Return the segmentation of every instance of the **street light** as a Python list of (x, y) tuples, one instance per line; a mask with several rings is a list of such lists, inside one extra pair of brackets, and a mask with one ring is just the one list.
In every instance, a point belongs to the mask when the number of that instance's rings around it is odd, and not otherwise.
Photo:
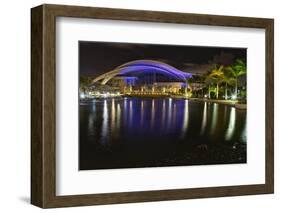
[(85, 98), (85, 94), (83, 93), (84, 92), (80, 93), (80, 98), (83, 99)]

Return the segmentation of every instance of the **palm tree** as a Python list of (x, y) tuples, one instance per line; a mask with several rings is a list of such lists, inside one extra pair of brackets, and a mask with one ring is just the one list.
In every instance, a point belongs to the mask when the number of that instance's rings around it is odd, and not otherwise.
[(210, 100), (211, 96), (211, 87), (214, 82), (214, 80), (211, 76), (210, 78), (210, 72), (208, 73), (204, 76), (205, 78), (205, 83), (208, 87), (208, 97)]
[(240, 76), (245, 75), (247, 70), (246, 69), (246, 64), (243, 60), (239, 59), (237, 59), (234, 65), (230, 66), (229, 66), (225, 69), (228, 70), (233, 78), (235, 79), (235, 96), (237, 99), (238, 94), (237, 90), (238, 86), (238, 80)]
[(191, 77), (186, 79), (185, 96), (186, 94), (187, 96), (187, 90), (189, 86), (190, 90), (190, 91), (192, 95), (192, 90), (193, 76)]
[(225, 100), (229, 99), (228, 98), (228, 85), (234, 85), (235, 83), (235, 79), (232, 77), (228, 75), (226, 75), (228, 74), (224, 72), (224, 76), (223, 77), (222, 82), (225, 83)]
[(90, 77), (80, 76), (80, 83), (79, 87), (80, 91), (84, 92), (84, 93), (88, 92), (89, 87), (91, 84), (91, 79)]
[(222, 81), (224, 78), (224, 74), (223, 70), (224, 66), (223, 65), (217, 66), (219, 65), (215, 65), (213, 69), (212, 69), (210, 74), (208, 75), (207, 79), (210, 81), (215, 83), (216, 85), (216, 99), (218, 99), (219, 95), (219, 85)]

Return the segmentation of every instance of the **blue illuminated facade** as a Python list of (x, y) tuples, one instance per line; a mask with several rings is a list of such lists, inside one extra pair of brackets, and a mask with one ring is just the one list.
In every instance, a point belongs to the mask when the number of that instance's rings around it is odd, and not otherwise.
[(157, 73), (165, 75), (169, 77), (172, 77), (175, 81), (179, 81), (186, 82), (186, 79), (192, 77), (192, 74), (184, 72), (181, 71), (169, 65), (158, 61), (148, 60), (136, 60), (138, 61), (133, 61), (122, 65), (116, 68), (119, 72), (118, 76), (119, 75), (126, 75), (130, 74), (137, 75), (141, 73), (149, 73), (147, 74)]

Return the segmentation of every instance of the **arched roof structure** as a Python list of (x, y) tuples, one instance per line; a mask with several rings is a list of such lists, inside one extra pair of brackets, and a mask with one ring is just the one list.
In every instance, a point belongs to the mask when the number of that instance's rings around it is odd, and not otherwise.
[(192, 76), (192, 74), (181, 71), (165, 63), (157, 61), (151, 60), (135, 60), (137, 61), (132, 61), (121, 65), (114, 69), (97, 77), (93, 80), (93, 83), (100, 81), (103, 85), (107, 83), (108, 81), (116, 76), (120, 75), (124, 75), (141, 72), (155, 72), (159, 73), (175, 78), (176, 80), (185, 82), (187, 78), (193, 77)]

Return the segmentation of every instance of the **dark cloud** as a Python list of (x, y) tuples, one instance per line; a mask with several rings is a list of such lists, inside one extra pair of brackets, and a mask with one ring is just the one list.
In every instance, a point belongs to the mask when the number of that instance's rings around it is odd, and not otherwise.
[(195, 74), (203, 74), (210, 70), (213, 66), (213, 64), (191, 64), (193, 65), (189, 65), (185, 68), (181, 70), (183, 71), (188, 72)]
[(235, 62), (235, 56), (232, 54), (228, 52), (223, 51), (219, 54), (214, 56), (214, 58), (210, 61), (208, 62), (211, 63), (218, 64), (229, 65)]
[(226, 65), (231, 63), (238, 58), (246, 59), (246, 49), (234, 48), (212, 47), (183, 46), (175, 45), (165, 45), (147, 44), (127, 43), (105, 42), (99, 42), (79, 41), (79, 71), (81, 75), (90, 76), (94, 77), (106, 72), (107, 72), (124, 63), (135, 60), (157, 60), (175, 67), (183, 71), (195, 73), (202, 73), (206, 72), (212, 63), (220, 63)]

